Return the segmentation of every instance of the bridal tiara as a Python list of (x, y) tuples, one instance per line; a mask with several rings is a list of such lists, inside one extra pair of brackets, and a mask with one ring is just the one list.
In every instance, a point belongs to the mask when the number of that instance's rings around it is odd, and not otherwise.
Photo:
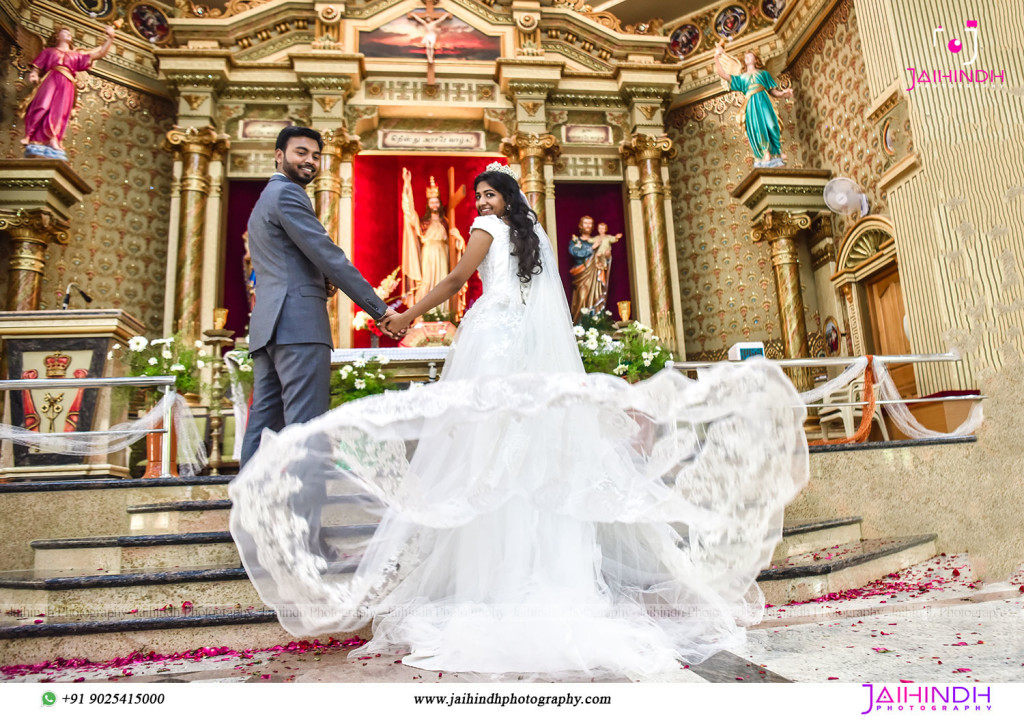
[(496, 161), (486, 165), (485, 171), (490, 172), (500, 172), (509, 176), (518, 183), (518, 176), (511, 167)]

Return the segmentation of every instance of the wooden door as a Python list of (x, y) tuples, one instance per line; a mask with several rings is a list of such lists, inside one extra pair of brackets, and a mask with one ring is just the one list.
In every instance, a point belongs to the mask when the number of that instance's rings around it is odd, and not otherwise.
[[(898, 269), (894, 266), (877, 276), (871, 277), (866, 284), (875, 354), (910, 354), (910, 344), (905, 332), (903, 320), (905, 312)], [(901, 395), (906, 398), (917, 395), (916, 383), (914, 378), (913, 365), (909, 363), (889, 364), (888, 369)]]

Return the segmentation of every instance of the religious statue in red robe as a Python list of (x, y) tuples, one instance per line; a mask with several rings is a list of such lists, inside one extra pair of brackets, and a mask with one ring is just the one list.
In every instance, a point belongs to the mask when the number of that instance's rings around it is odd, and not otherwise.
[(71, 33), (67, 28), (58, 28), (47, 41), (46, 46), (33, 61), (28, 80), (35, 88), (27, 99), (25, 114), (25, 136), (21, 141), (26, 147), (26, 156), (53, 156), (53, 151), (59, 155), (63, 153), (63, 139), (76, 98), (75, 78), (77, 73), (88, 70), (93, 62), (105, 56), (111, 48), (115, 31), (114, 26), (106, 26), (106, 39), (103, 44), (89, 51), (81, 52), (75, 50)]

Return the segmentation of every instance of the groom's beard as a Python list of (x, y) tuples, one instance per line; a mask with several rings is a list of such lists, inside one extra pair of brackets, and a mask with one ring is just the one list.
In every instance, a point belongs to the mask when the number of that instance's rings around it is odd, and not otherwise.
[[(281, 171), (294, 182), (303, 186), (308, 185), (316, 176), (318, 172), (318, 165), (305, 160), (297, 164), (289, 163), (286, 159), (282, 161)], [(301, 170), (312, 167), (312, 171), (307, 173)]]

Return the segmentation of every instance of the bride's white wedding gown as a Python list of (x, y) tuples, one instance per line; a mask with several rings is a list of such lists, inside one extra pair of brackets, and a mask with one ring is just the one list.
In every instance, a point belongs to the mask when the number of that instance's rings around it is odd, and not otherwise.
[(405, 664), (446, 671), (560, 673), (655, 673), (702, 660), (745, 639), (743, 625), (759, 619), (764, 601), (755, 581), (781, 535), (783, 507), (808, 480), (802, 401), (780, 369), (760, 360), (708, 370), (695, 382), (669, 370), (634, 386), (612, 376), (584, 374), (551, 250), (542, 235), (543, 272), (525, 286), (516, 277), (517, 259), (510, 254), (509, 228), (495, 216), (475, 220), (494, 240), (479, 270), (484, 293), (465, 317), (439, 383), (351, 402), (309, 423), (264, 436), (260, 450), (231, 485), (231, 529), (247, 571), (265, 603), (275, 608), (285, 629), (300, 638), (352, 630), (372, 621), (373, 638), (358, 654), (405, 654)]

